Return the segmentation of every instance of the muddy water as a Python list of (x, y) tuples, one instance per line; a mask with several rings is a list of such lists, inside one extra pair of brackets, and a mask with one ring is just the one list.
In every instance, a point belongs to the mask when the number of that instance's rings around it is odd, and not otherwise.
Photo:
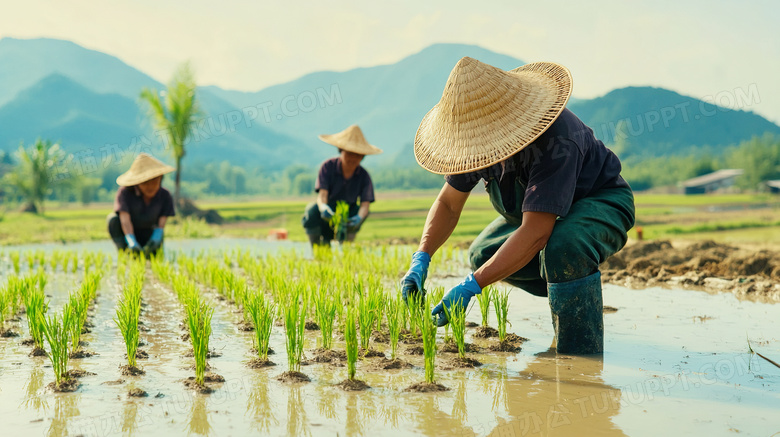
[[(275, 380), (286, 368), (284, 332), (276, 326), (271, 342), (277, 367), (247, 369), (252, 333), (239, 332), (235, 326), (238, 316), (228, 304), (216, 303), (211, 347), (223, 355), (209, 360), (212, 370), (227, 379), (210, 395), (197, 394), (184, 387), (182, 380), (193, 374), (193, 359), (184, 357), (190, 346), (179, 338), (184, 315), (173, 294), (150, 280), (144, 290), (145, 308), (141, 319), (149, 330), (140, 334), (150, 358), (138, 361), (147, 373), (141, 376), (121, 376), (118, 366), (124, 362), (124, 344), (112, 321), (117, 293), (116, 279), (105, 278), (92, 319), (95, 329), (83, 337), (100, 356), (71, 361), (71, 367), (97, 373), (83, 378), (77, 393), (57, 394), (44, 388), (54, 377), (46, 359), (27, 357), (30, 347), (21, 345), (21, 338), (0, 339), (0, 420), (3, 435), (215, 435), (482, 435), (505, 436), (540, 435), (772, 435), (780, 430), (780, 369), (748, 352), (747, 337), (755, 350), (777, 361), (780, 357), (780, 305), (740, 301), (730, 294), (713, 295), (698, 291), (657, 289), (635, 290), (605, 285), (604, 301), (618, 312), (605, 314), (606, 352), (601, 359), (558, 356), (547, 351), (553, 338), (547, 301), (517, 291), (510, 294), (510, 331), (529, 338), (519, 353), (481, 353), (470, 355), (486, 364), (474, 370), (438, 370), (437, 379), (451, 390), (436, 394), (405, 393), (401, 390), (423, 379), (422, 357), (403, 354), (407, 346), (400, 345), (400, 357), (416, 366), (409, 370), (369, 371), (368, 360), (359, 364), (357, 376), (374, 388), (364, 392), (346, 393), (332, 386), (345, 378), (347, 369), (326, 364), (303, 365), (301, 369), (313, 382), (294, 386)], [(50, 280), (52, 307), (59, 310), (77, 275), (58, 275)], [(150, 394), (145, 398), (129, 398), (126, 393), (136, 387)], [(317, 331), (308, 334), (307, 353), (317, 346)], [(478, 307), (471, 308), (468, 319), (479, 322)]]

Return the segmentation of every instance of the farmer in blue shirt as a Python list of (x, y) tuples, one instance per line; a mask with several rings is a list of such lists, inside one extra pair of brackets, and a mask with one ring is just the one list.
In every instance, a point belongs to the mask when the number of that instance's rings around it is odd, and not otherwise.
[[(369, 173), (360, 164), (365, 156), (382, 153), (381, 149), (368, 143), (358, 125), (352, 125), (343, 131), (332, 135), (318, 135), (321, 140), (338, 148), (339, 156), (325, 161), (321, 165), (315, 185), (317, 200), (308, 205), (302, 218), (302, 224), (312, 245), (329, 245), (334, 236), (340, 241), (354, 241), (357, 233), (369, 214), (369, 205), (375, 200), (373, 186)], [(331, 227), (331, 221), (339, 201), (346, 202), (349, 208), (347, 224), (342, 230), (343, 235), (338, 235)]]
[(450, 290), (433, 310), (440, 326), (448, 322), (444, 307), (459, 301), (465, 309), (472, 297), (494, 282), (504, 281), (537, 296), (548, 296), (555, 333), (555, 344), (557, 352), (576, 354), (602, 353), (603, 349), (602, 297), (599, 264), (624, 246), (628, 230), (634, 225), (634, 205), (632, 191), (620, 174), (621, 166), (618, 158), (595, 137), (592, 130), (565, 107), (572, 90), (572, 76), (564, 66), (543, 62), (528, 64), (511, 71), (504, 71), (470, 58), (462, 58), (452, 71), (440, 101), (423, 119), (416, 134), (414, 150), (418, 163), (431, 172), (445, 175), (445, 183), (428, 214), (418, 251), (414, 253), (409, 271), (402, 280), (403, 298), (422, 291), (431, 257), (453, 231), (470, 192), (481, 179), (499, 216), (474, 240), (469, 250), (472, 273), (462, 282)]

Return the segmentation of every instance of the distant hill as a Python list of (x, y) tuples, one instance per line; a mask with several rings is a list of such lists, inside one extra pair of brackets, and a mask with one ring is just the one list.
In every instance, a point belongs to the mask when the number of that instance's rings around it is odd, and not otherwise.
[[(318, 140), (317, 134), (338, 132), (351, 124), (359, 124), (370, 142), (384, 149), (386, 153), (366, 159), (366, 167), (415, 167), (412, 145), (418, 124), (427, 111), (438, 102), (450, 71), (459, 59), (466, 55), (507, 70), (523, 64), (521, 60), (475, 46), (458, 44), (436, 44), (392, 64), (338, 72), (330, 71), (317, 72), (255, 92), (230, 91), (211, 86), (198, 88), (198, 98), (207, 117), (199, 126), (187, 150), (187, 165), (226, 161), (239, 166), (274, 171), (294, 163), (315, 166), (325, 158), (336, 154), (335, 148)], [(0, 150), (16, 150), (20, 141), (31, 142), (38, 137), (61, 141), (64, 148), (71, 152), (113, 144), (127, 150), (133, 138), (143, 135), (160, 145), (137, 98), (143, 86), (162, 88), (163, 84), (114, 57), (64, 41), (49, 39), (22, 40), (5, 38), (0, 43)], [(568, 107), (593, 128), (597, 136), (624, 156), (684, 154), (701, 147), (716, 154), (727, 146), (766, 132), (780, 133), (780, 127), (755, 114), (736, 110), (726, 110), (661, 88), (632, 87), (615, 90), (594, 100), (571, 100)]]
[(567, 106), (593, 129), (597, 136), (609, 145), (615, 145), (617, 139), (622, 150), (618, 150), (621, 156), (636, 155), (663, 156), (671, 154), (685, 154), (696, 148), (705, 148), (711, 153), (719, 153), (723, 148), (764, 132), (780, 134), (780, 127), (756, 114), (740, 110), (730, 110), (664, 89), (651, 87), (629, 87), (614, 90), (601, 97), (590, 100), (579, 100)]
[[(504, 69), (511, 69), (524, 64), (520, 60), (472, 45), (452, 44), (435, 44), (394, 64), (354, 69), (343, 72), (328, 71), (313, 73), (283, 84), (270, 87), (254, 93), (223, 90), (217, 87), (205, 87), (216, 95), (240, 107), (268, 105), (270, 116), (269, 128), (293, 136), (313, 147), (332, 148), (317, 138), (317, 134), (338, 132), (352, 124), (360, 125), (368, 141), (384, 149), (384, 154), (369, 159), (374, 162), (391, 163), (406, 144), (412, 142), (420, 121), (430, 108), (438, 102), (450, 71), (461, 57), (468, 56)], [(308, 103), (311, 96), (317, 96), (316, 106)], [(283, 101), (292, 111), (281, 109)]]

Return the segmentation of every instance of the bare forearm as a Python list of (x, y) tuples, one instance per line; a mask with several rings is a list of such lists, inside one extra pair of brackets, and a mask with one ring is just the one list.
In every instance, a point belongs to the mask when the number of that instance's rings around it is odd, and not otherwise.
[(474, 272), (474, 277), (481, 288), (504, 279), (527, 265), (546, 245), (555, 223), (555, 216), (551, 214), (540, 213), (526, 221), (528, 213), (523, 218), (524, 222), (502, 245), (496, 253), (484, 264)]
[(318, 206), (323, 206), (328, 204), (328, 191), (323, 189), (318, 192), (317, 199)]
[(126, 235), (134, 234), (134, 230), (131, 219), (129, 213), (125, 212), (120, 212), (120, 220), (122, 231)]
[(429, 210), (418, 250), (425, 252), (432, 256), (448, 239), (457, 225), (464, 205), (470, 193), (462, 193), (445, 184), (438, 196)]
[(362, 202), (358, 211), (358, 215), (362, 218), (360, 219), (364, 221), (369, 214), (370, 203), (366, 201)]
[(167, 216), (160, 216), (158, 220), (158, 227), (160, 228), (164, 228), (167, 222)]

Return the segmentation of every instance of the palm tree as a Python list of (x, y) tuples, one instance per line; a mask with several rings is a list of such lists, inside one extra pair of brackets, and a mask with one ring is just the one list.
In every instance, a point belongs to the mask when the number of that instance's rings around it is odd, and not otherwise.
[(42, 214), (44, 210), (44, 200), (51, 193), (52, 189), (58, 182), (57, 170), (62, 166), (67, 158), (65, 153), (58, 144), (54, 144), (50, 141), (38, 139), (32, 147), (25, 149), (24, 144), (20, 144), (17, 154), (19, 163), (13, 170), (5, 176), (10, 185), (20, 195), (26, 199), (28, 203), (26, 210)]
[(180, 198), (181, 162), (185, 154), (185, 145), (190, 134), (192, 125), (197, 122), (202, 115), (196, 97), (196, 85), (193, 72), (188, 62), (184, 63), (176, 71), (165, 92), (161, 93), (157, 89), (145, 88), (141, 91), (140, 98), (149, 105), (148, 113), (156, 129), (164, 131), (167, 135), (168, 143), (172, 148), (173, 156), (176, 164), (174, 200), (178, 204)]

